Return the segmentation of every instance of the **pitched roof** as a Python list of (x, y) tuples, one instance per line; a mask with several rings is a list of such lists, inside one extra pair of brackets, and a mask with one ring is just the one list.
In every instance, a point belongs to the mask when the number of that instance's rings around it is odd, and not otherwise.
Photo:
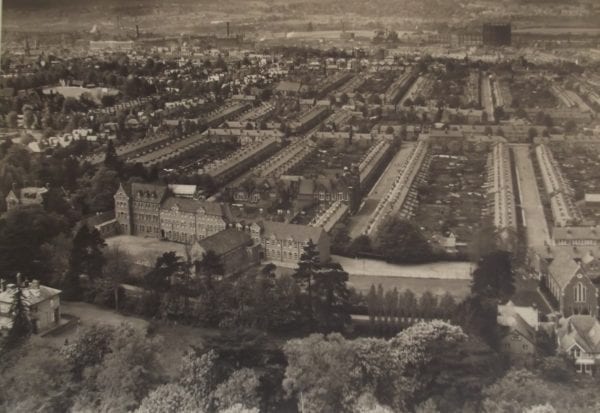
[(583, 239), (600, 240), (600, 231), (597, 227), (583, 226), (578, 227), (555, 227), (553, 231), (553, 239)]
[(135, 200), (143, 200), (147, 202), (160, 203), (164, 197), (167, 191), (167, 187), (163, 185), (140, 183), (131, 183), (131, 194)]
[(580, 268), (580, 266), (573, 258), (570, 254), (562, 253), (558, 253), (548, 267), (548, 271), (559, 285), (562, 290), (565, 286), (569, 283)]
[(227, 219), (231, 219), (231, 213), (227, 204), (215, 202), (169, 196), (165, 200), (162, 204), (162, 209), (170, 209), (176, 206), (183, 212), (196, 213), (201, 207), (207, 215), (213, 215), (223, 217)]
[[(39, 285), (39, 288), (35, 288), (31, 285), (28, 287), (23, 287), (21, 290), (26, 303), (29, 305), (34, 305), (41, 302), (60, 294), (62, 292), (56, 289), (41, 285)], [(14, 299), (14, 294), (15, 290), (8, 288), (6, 291), (0, 292), (0, 302), (9, 304), (13, 304), (12, 303)]]
[(294, 240), (302, 242), (306, 242), (310, 239), (316, 243), (323, 237), (325, 231), (320, 227), (314, 227), (303, 225), (284, 223), (269, 221), (264, 221), (259, 224), (263, 230), (263, 235), (266, 237), (275, 236), (276, 239), (289, 239), (290, 237)]
[(198, 241), (196, 243), (206, 251), (213, 251), (220, 256), (236, 249), (252, 245), (253, 242), (250, 236), (245, 232), (232, 228), (230, 228)]
[(507, 327), (508, 326), (511, 331), (516, 331), (522, 336), (530, 342), (535, 344), (536, 340), (536, 334), (534, 328), (527, 323), (517, 312), (509, 318)]
[(174, 195), (179, 196), (192, 196), (196, 193), (197, 187), (196, 185), (171, 184), (168, 185), (169, 190), (171, 190)]
[(593, 316), (587, 315), (574, 315), (566, 319), (562, 319), (558, 331), (558, 337), (560, 346), (563, 351), (568, 351), (575, 343), (587, 353), (600, 353), (600, 323)]

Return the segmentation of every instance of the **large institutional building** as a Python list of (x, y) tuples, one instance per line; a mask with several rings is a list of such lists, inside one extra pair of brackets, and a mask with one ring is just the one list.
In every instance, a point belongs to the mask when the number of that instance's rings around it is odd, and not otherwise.
[[(273, 261), (296, 263), (299, 259), (305, 245), (311, 240), (316, 244), (320, 259), (324, 262), (329, 260), (330, 243), (328, 234), (321, 228), (277, 222), (263, 221), (245, 224), (234, 221), (228, 205), (224, 203), (213, 202), (196, 199), (181, 188), (172, 188), (162, 185), (138, 183), (132, 183), (130, 187), (121, 185), (115, 195), (115, 219), (118, 233), (166, 240), (195, 245), (202, 240), (208, 240), (204, 243), (200, 242), (200, 246), (206, 249), (215, 244), (221, 245), (226, 234), (222, 232), (233, 229), (248, 234), (247, 239), (260, 249), (260, 258)], [(241, 242), (233, 248), (236, 252), (250, 248), (246, 242)], [(226, 247), (219, 247), (219, 253), (230, 252)]]
[(118, 231), (122, 234), (145, 236), (185, 243), (191, 243), (217, 233), (226, 229), (232, 220), (229, 207), (225, 204), (181, 197), (177, 197), (166, 186), (150, 184), (132, 183), (128, 191), (122, 184), (115, 195), (115, 215), (118, 225)]

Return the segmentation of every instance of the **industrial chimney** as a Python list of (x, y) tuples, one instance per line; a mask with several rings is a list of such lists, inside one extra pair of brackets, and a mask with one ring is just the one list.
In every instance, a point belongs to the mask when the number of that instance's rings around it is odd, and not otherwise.
[(230, 22), (228, 22), (226, 23), (227, 31), (227, 38), (231, 37), (230, 36)]
[(139, 32), (139, 25), (136, 24), (136, 38), (139, 38), (140, 33)]

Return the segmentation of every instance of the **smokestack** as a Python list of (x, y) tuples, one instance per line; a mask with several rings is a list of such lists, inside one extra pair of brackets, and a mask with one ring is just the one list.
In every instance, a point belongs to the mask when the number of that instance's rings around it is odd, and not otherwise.
[(4, 279), (0, 279), (0, 290), (1, 292), (5, 292), (6, 290), (7, 285), (5, 280)]
[(22, 285), (22, 278), (20, 273), (17, 273), (16, 278), (16, 284), (18, 288), (19, 286), (19, 289)]
[(230, 22), (228, 22), (226, 23), (227, 31), (227, 36), (229, 39), (230, 35)]
[(139, 38), (140, 35), (139, 30), (139, 25), (136, 24), (136, 38)]

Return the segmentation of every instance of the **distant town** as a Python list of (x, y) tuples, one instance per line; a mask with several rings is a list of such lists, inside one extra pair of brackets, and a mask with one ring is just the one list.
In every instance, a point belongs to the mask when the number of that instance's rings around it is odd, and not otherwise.
[[(600, 29), (536, 30), (513, 23), (508, 15), (478, 22), (404, 31), (385, 26), (332, 29), (316, 19), (298, 30), (259, 32), (226, 20), (215, 23), (211, 33), (162, 34), (124, 16), (111, 34), (100, 22), (82, 35), (18, 30), (9, 23), (2, 33), (0, 93), (0, 410), (20, 412), (455, 412), (516, 413), (597, 412), (600, 353)], [(564, 9), (571, 18), (598, 14), (598, 4), (582, 2)]]

